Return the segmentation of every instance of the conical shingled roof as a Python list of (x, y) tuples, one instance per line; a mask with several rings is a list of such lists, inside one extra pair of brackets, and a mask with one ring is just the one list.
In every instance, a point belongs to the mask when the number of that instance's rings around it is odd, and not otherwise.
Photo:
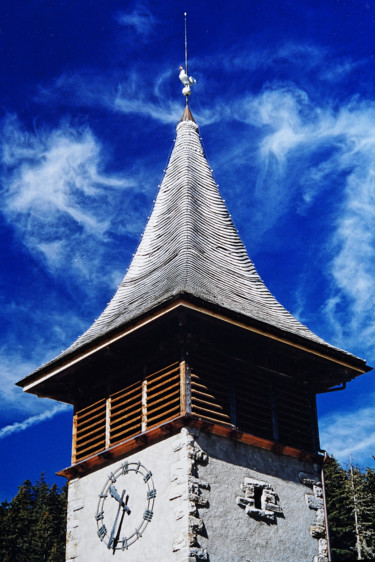
[(65, 355), (91, 343), (158, 306), (181, 294), (188, 294), (213, 304), (314, 342), (329, 346), (292, 316), (272, 295), (261, 280), (240, 239), (218, 190), (203, 151), (197, 126), (187, 107), (177, 128), (177, 135), (174, 148), (150, 218), (140, 244), (128, 270), (114, 297), (94, 324), (62, 354)]

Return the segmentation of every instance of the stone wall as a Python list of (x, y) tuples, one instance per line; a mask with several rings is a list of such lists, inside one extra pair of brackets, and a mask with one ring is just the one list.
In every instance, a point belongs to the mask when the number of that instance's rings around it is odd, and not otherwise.
[[(104, 562), (115, 559), (148, 562), (193, 562), (197, 560), (209, 560), (213, 562), (315, 561), (322, 562), (326, 561), (326, 547), (324, 530), (324, 516), (318, 467), (305, 462), (216, 436), (183, 428), (181, 432), (111, 465), (70, 483), (69, 490), (67, 559), (71, 562)], [(111, 531), (117, 528), (122, 515), (123, 522), (119, 539), (134, 532), (136, 521), (146, 520), (140, 536), (129, 547), (124, 541), (124, 550), (108, 548), (111, 541)], [(146, 505), (146, 494), (156, 488), (156, 497)], [(130, 485), (129, 466), (136, 485)], [(143, 472), (136, 474), (137, 463), (141, 463)], [(113, 480), (115, 490), (108, 491)], [(119, 497), (124, 488), (123, 499)], [(152, 477), (146, 471), (152, 471)]]
[[(306, 494), (311, 494), (312, 488), (301, 481), (300, 473), (308, 474), (317, 486), (319, 479), (319, 467), (294, 458), (275, 454), (271, 452), (215, 436), (202, 433), (196, 436), (197, 443), (207, 455), (208, 462), (199, 468), (199, 477), (210, 484), (209, 507), (200, 509), (200, 516), (204, 521), (206, 537), (202, 537), (201, 546), (207, 550), (211, 561), (218, 562), (262, 562), (266, 561), (324, 562), (324, 538), (320, 535), (315, 537), (311, 530), (317, 526), (317, 512), (306, 502)], [(319, 502), (319, 509), (323, 506)]]
[[(69, 483), (68, 502), (67, 547), (66, 559), (72, 562), (114, 562), (120, 560), (150, 562), (160, 561), (171, 562), (175, 560), (173, 549), (173, 540), (183, 532), (183, 522), (176, 519), (169, 497), (171, 485), (170, 467), (175, 463), (176, 455), (174, 447), (179, 436), (174, 436), (135, 453), (123, 459), (84, 477), (73, 480)], [(128, 463), (140, 462), (151, 471), (156, 493), (152, 519), (141, 537), (125, 551), (117, 550), (115, 555), (97, 535), (101, 525), (106, 525), (108, 540), (117, 512), (117, 501), (109, 496), (104, 503), (104, 518), (98, 522), (95, 518), (98, 512), (99, 495), (102, 491), (108, 476), (115, 473), (123, 464), (125, 459)], [(139, 493), (133, 489), (129, 493), (128, 505), (132, 511), (130, 516), (125, 515), (121, 535), (132, 533), (135, 527), (139, 525), (138, 520), (142, 513), (136, 515), (136, 522), (133, 518), (134, 513), (144, 509), (146, 491), (142, 489), (144, 485), (141, 477), (139, 484)], [(119, 477), (115, 485), (120, 495), (123, 488), (128, 488), (126, 480), (122, 483)]]

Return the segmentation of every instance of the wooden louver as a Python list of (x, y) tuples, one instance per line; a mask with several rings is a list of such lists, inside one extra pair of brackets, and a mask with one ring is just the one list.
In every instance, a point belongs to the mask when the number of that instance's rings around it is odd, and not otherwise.
[(165, 368), (153, 373), (123, 389), (95, 403), (76, 412), (74, 418), (73, 445), (73, 462), (77, 462), (138, 434), (179, 415), (180, 411), (180, 366), (177, 362)]
[(271, 377), (259, 369), (251, 368), (244, 362), (216, 359), (201, 354), (192, 359), (191, 367), (184, 362), (174, 363), (133, 382), (127, 387), (76, 412), (74, 418), (73, 449), (73, 462), (75, 463), (159, 425), (186, 414), (217, 424), (225, 425), (256, 436), (313, 452), (317, 447), (314, 436), (315, 413), (312, 398), (304, 386), (283, 377)]

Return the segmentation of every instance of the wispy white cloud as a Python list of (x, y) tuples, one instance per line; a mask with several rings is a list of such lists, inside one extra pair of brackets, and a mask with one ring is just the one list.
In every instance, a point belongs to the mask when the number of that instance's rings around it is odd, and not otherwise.
[[(4, 347), (0, 349), (0, 370), (1, 374), (0, 397), (2, 405), (1, 420), (7, 420), (12, 416), (27, 412), (33, 424), (37, 419), (32, 416), (43, 416), (49, 401), (25, 393), (20, 400), (22, 390), (14, 384), (45, 362), (56, 356), (87, 328), (94, 319), (98, 299), (109, 298), (121, 281), (126, 264), (131, 254), (124, 244), (118, 245), (118, 237), (132, 237), (134, 245), (144, 225), (143, 205), (137, 206), (143, 192), (149, 188), (151, 181), (144, 172), (142, 166), (123, 175), (108, 172), (105, 148), (87, 127), (76, 127), (64, 121), (59, 128), (29, 132), (16, 117), (9, 117), (2, 122), (1, 155), (1, 185), (3, 205), (0, 211), (14, 230), (15, 234), (39, 264), (57, 279), (63, 275), (67, 294), (56, 298), (44, 291), (42, 301), (37, 285), (26, 299), (2, 299), (2, 315), (7, 318), (8, 330), (2, 341)], [(123, 215), (128, 201), (130, 211)]]
[[(119, 212), (116, 202), (124, 191), (136, 190), (137, 180), (133, 177), (127, 177), (105, 172), (106, 156), (104, 148), (87, 127), (79, 128), (63, 122), (58, 129), (27, 132), (15, 117), (8, 117), (3, 124), (1, 142), (3, 170), (2, 180), (3, 190), (3, 201), (2, 212), (13, 226), (26, 246), (53, 271), (62, 271), (69, 262), (69, 274), (78, 278), (98, 277), (102, 279), (101, 283), (106, 282), (101, 270), (105, 244)], [(132, 223), (136, 218), (136, 214), (129, 214), (122, 227), (131, 232), (135, 229)]]
[(333, 454), (340, 462), (345, 463), (349, 462), (350, 455), (353, 455), (353, 461), (363, 466), (369, 466), (375, 451), (375, 438), (374, 395), (366, 401), (366, 405), (350, 412), (344, 411), (337, 412), (321, 417), (320, 422), (320, 437), (322, 448), (326, 449), (329, 454)]
[[(375, 327), (370, 311), (375, 303), (374, 209), (375, 103), (371, 100), (362, 100), (358, 97), (341, 101), (340, 105), (330, 98), (329, 88), (321, 88), (323, 93), (318, 95), (311, 87), (311, 75), (315, 84), (350, 75), (362, 62), (348, 59), (335, 59), (329, 51), (310, 45), (288, 43), (272, 50), (248, 50), (234, 46), (230, 52), (191, 62), (190, 68), (199, 67), (202, 92), (208, 87), (213, 94), (208, 108), (198, 108), (193, 111), (199, 124), (206, 127), (205, 135), (218, 134), (211, 127), (218, 123), (239, 123), (249, 127), (241, 145), (229, 137), (222, 140), (226, 159), (231, 162), (231, 169), (248, 164), (253, 167), (256, 186), (253, 196), (252, 228), (260, 238), (293, 208), (308, 219), (313, 205), (335, 192), (336, 200), (326, 246), (323, 274), (329, 278), (331, 294), (321, 306), (336, 343), (351, 348), (350, 333), (362, 333), (361, 346), (372, 350)], [(103, 173), (103, 148), (88, 129), (43, 135), (50, 144), (36, 150), (35, 141), (25, 137), (19, 142), (16, 126), (16, 154), (8, 147), (3, 158), (18, 162), (18, 169), (9, 178), (5, 206), (10, 217), (20, 217), (29, 245), (37, 249), (51, 267), (61, 267), (72, 248), (66, 241), (73, 233), (74, 247), (82, 242), (99, 265), (101, 260), (90, 247), (89, 235), (106, 237), (112, 219), (110, 208), (105, 202), (104, 185), (109, 190), (132, 187), (122, 179)], [(172, 80), (178, 85), (178, 71), (165, 66), (135, 69), (130, 62), (124, 74), (113, 80), (85, 72), (61, 76), (54, 84), (40, 92), (40, 99), (63, 92), (64, 98), (89, 105), (101, 105), (111, 111), (142, 116), (156, 123), (169, 124), (178, 122), (181, 111), (181, 101), (171, 96), (169, 87)], [(295, 82), (280, 79), (266, 82), (258, 93), (251, 92), (251, 77), (255, 69), (259, 73), (264, 65), (282, 68), (293, 66)], [(150, 33), (154, 20), (146, 4), (140, 4), (131, 12), (119, 14), (120, 21), (140, 33)], [(233, 71), (242, 80), (243, 90), (237, 83), (235, 93), (222, 87), (223, 81), (230, 81)], [(85, 275), (85, 261), (73, 250), (73, 268)], [(45, 223), (37, 219), (46, 216), (51, 208), (54, 219)], [(299, 303), (302, 317), (308, 303)], [(44, 185), (40, 194), (36, 190), (37, 185)], [(150, 75), (158, 77), (150, 85)], [(57, 234), (51, 236), (51, 223)], [(220, 68), (220, 73), (211, 72), (213, 68)], [(264, 206), (265, 198), (273, 204)]]
[[(19, 304), (11, 302), (1, 302), (2, 312), (6, 318), (15, 318), (16, 326), (9, 327), (8, 333), (2, 336), (2, 345), (0, 349), (0, 401), (2, 406), (0, 414), (0, 419), (7, 419), (7, 414), (17, 415), (21, 412), (31, 415), (38, 415), (46, 410), (51, 400), (37, 398), (36, 396), (23, 392), (21, 388), (16, 386), (16, 382), (33, 372), (37, 368), (55, 357), (88, 327), (86, 322), (76, 312), (64, 309), (64, 303), (56, 303), (53, 298), (46, 294), (43, 299), (43, 307), (36, 297), (37, 305), (33, 300)], [(45, 318), (48, 309), (48, 319)]]
[(121, 85), (115, 100), (114, 101), (114, 108), (121, 113), (128, 114), (136, 114), (151, 118), (158, 122), (165, 124), (175, 124), (181, 116), (181, 104), (171, 102), (158, 105), (146, 99), (144, 99), (140, 96), (136, 99), (127, 97), (126, 86)]
[(36, 366), (31, 360), (22, 360), (14, 351), (7, 348), (1, 348), (0, 353), (1, 385), (0, 390), (0, 396), (3, 414), (6, 412), (13, 412), (26, 411), (33, 414), (40, 413), (45, 409), (46, 405), (33, 396), (25, 394), (23, 404), (20, 403), (20, 397), (22, 393), (21, 389), (15, 386), (16, 382), (34, 370)]
[[(251, 166), (254, 173), (251, 214), (252, 227), (260, 239), (294, 208), (309, 221), (312, 206), (324, 203), (325, 194), (335, 199), (321, 267), (329, 282), (329, 296), (320, 302), (328, 340), (359, 353), (375, 352), (375, 181), (375, 102), (356, 97), (338, 102), (330, 98), (329, 82), (344, 80), (362, 63), (349, 60), (335, 60), (325, 51), (310, 45), (289, 44), (275, 50), (257, 50), (234, 47), (231, 52), (190, 62), (190, 69), (198, 81), (196, 92), (210, 92), (210, 102), (201, 108), (192, 96), (191, 107), (198, 123), (205, 127), (204, 138), (212, 137), (230, 166), (231, 178), (239, 166)], [(120, 281), (125, 263), (107, 258), (112, 236), (139, 233), (145, 224), (144, 209), (124, 204), (125, 194), (138, 194), (149, 181), (155, 187), (158, 180), (145, 168), (142, 175), (132, 168), (127, 175), (110, 173), (105, 145), (89, 129), (66, 121), (57, 128), (29, 132), (15, 117), (7, 117), (2, 126), (3, 200), (2, 210), (24, 244), (56, 275), (61, 273), (114, 288)], [(41, 87), (34, 101), (44, 104), (61, 102), (72, 106), (103, 107), (106, 111), (126, 115), (137, 115), (158, 126), (175, 124), (181, 116), (183, 100), (179, 93), (178, 70), (156, 62), (147, 69), (128, 63), (121, 74), (102, 76), (88, 70), (62, 75), (53, 82)], [(366, 405), (355, 412), (326, 416), (321, 419), (322, 446), (344, 462), (350, 454), (366, 465), (375, 448), (375, 429), (372, 406)], [(28, 418), (0, 429), (0, 438), (59, 414), (60, 409), (49, 409), (45, 402), (27, 394), (19, 400), (20, 391), (13, 383), (42, 363), (43, 358), (23, 360), (4, 352), (0, 358), (2, 377), (0, 396), (7, 410), (19, 413), (19, 406), (30, 414)], [(151, 37), (156, 22), (148, 8), (139, 5), (131, 12), (118, 13), (118, 22), (141, 40)], [(266, 67), (282, 69), (292, 66), (294, 80), (272, 80), (255, 89), (252, 79)], [(297, 287), (299, 317), (308, 323), (311, 307), (303, 287)], [(236, 135), (218, 136), (218, 122), (221, 127), (241, 124), (242, 144)], [(73, 340), (65, 333), (55, 334), (50, 356)], [(308, 71), (314, 76), (313, 85), (328, 85), (319, 96), (304, 78)], [(235, 72), (236, 86), (232, 89), (222, 84), (231, 84)], [(241, 174), (243, 193), (248, 189)], [(321, 258), (318, 247), (313, 260)]]
[(95, 217), (88, 207), (84, 205), (84, 198), (96, 199), (102, 187), (115, 188), (123, 187), (127, 184), (124, 179), (105, 176), (100, 171), (100, 145), (88, 128), (78, 131), (66, 125), (57, 130), (32, 136), (23, 132), (13, 117), (5, 122), (3, 142), (3, 163), (14, 171), (7, 180), (5, 192), (8, 212), (17, 214), (34, 213), (47, 220), (56, 213), (69, 218), (82, 226), (84, 230), (94, 235), (101, 235), (108, 227), (108, 222), (103, 218)]
[(125, 115), (137, 115), (161, 124), (175, 124), (180, 119), (182, 111), (181, 101), (171, 99), (169, 93), (170, 82), (174, 79), (177, 84), (178, 76), (178, 67), (174, 68), (158, 68), (155, 77), (150, 80), (148, 69), (144, 68), (143, 72), (130, 67), (121, 73), (115, 73), (108, 76), (99, 76), (86, 70), (76, 73), (64, 73), (49, 83), (40, 85), (34, 99), (37, 103), (62, 103), (66, 104), (68, 99), (71, 106), (102, 107), (109, 111)]
[[(324, 249), (326, 253), (322, 272), (330, 281), (331, 295), (320, 305), (328, 323), (327, 338), (332, 334), (337, 345), (353, 349), (358, 333), (362, 334), (357, 353), (374, 352), (375, 319), (372, 312), (375, 308), (375, 136), (375, 103), (355, 97), (342, 102), (339, 107), (326, 94), (317, 101), (315, 93), (292, 83), (280, 84), (276, 81), (265, 85), (258, 95), (247, 91), (236, 95), (228, 105), (224, 99), (215, 99), (208, 110), (196, 114), (199, 123), (207, 126), (219, 120), (223, 123), (237, 121), (249, 126), (249, 139), (240, 147), (226, 139), (225, 152), (232, 169), (237, 165), (254, 158), (254, 150), (249, 150), (255, 130), (258, 144), (255, 154), (257, 163), (256, 175), (255, 206), (252, 215), (254, 226), (260, 236), (275, 225), (277, 221), (294, 207), (307, 218), (312, 205), (336, 194), (336, 205), (330, 208), (332, 221)], [(174, 114), (169, 107), (165, 113), (149, 101), (129, 100), (120, 93), (115, 106), (125, 112), (137, 111), (154, 119), (168, 121)], [(275, 62), (294, 51), (294, 61), (317, 70), (322, 60), (328, 61), (328, 55), (318, 49), (287, 46), (275, 55)], [(334, 62), (324, 67), (337, 75), (349, 74), (357, 65), (347, 60)], [(264, 206), (264, 199), (272, 201), (272, 205)], [(302, 306), (301, 315), (306, 316)]]
[(142, 37), (143, 39), (148, 38), (153, 31), (154, 27), (157, 22), (157, 20), (147, 6), (145, 2), (138, 2), (133, 11), (121, 11), (117, 13), (116, 19), (119, 24), (125, 27), (131, 28), (136, 33), (138, 37)]
[(321, 65), (320, 68), (320, 78), (325, 81), (333, 83), (337, 83), (338, 81), (343, 80), (350, 77), (351, 74), (365, 68), (368, 62), (364, 59), (360, 60), (352, 60), (347, 57), (336, 61), (331, 60), (331, 64)]
[(116, 96), (118, 79), (114, 75), (108, 76), (100, 75), (89, 69), (81, 69), (80, 71), (72, 72), (64, 72), (50, 81), (46, 83), (39, 84), (33, 98), (39, 105), (66, 103), (72, 108), (76, 106), (95, 107), (104, 107), (109, 108), (113, 107), (113, 101)]
[[(330, 228), (324, 249), (326, 253), (322, 273), (330, 279), (331, 296), (321, 306), (339, 346), (352, 347), (361, 332), (360, 344), (362, 352), (369, 351), (374, 352), (375, 319), (373, 313), (375, 305), (375, 105), (373, 101), (349, 100), (335, 111), (327, 101), (320, 106), (311, 101), (306, 91), (290, 86), (286, 87), (269, 87), (259, 94), (238, 99), (234, 108), (234, 118), (257, 128), (261, 136), (257, 153), (258, 164), (256, 193), (260, 209), (253, 209), (253, 218), (259, 217), (259, 223), (264, 232), (274, 226), (280, 218), (294, 207), (308, 217), (310, 205), (320, 200), (324, 205), (324, 193), (330, 197), (336, 193), (336, 203), (330, 210), (332, 214)], [(274, 203), (266, 206), (262, 205), (265, 199)]]
[[(245, 72), (252, 72), (266, 69), (274, 68), (280, 71), (283, 67), (300, 66), (305, 70), (313, 68), (319, 68), (324, 60), (328, 57), (328, 51), (320, 46), (314, 44), (290, 42), (290, 41), (277, 45), (268, 48), (263, 46), (260, 50), (254, 44), (254, 40), (252, 36), (248, 45), (241, 44), (241, 46), (234, 44), (231, 48), (227, 48), (224, 52), (215, 54), (215, 67), (222, 69), (229, 73), (237, 73), (239, 70)], [(207, 59), (196, 61), (193, 59), (190, 66), (205, 69), (214, 67), (212, 61)], [(332, 65), (332, 57), (329, 64)]]
[(65, 404), (58, 404), (51, 408), (46, 410), (40, 414), (31, 416), (20, 422), (15, 422), (0, 429), (0, 439), (10, 436), (15, 433), (18, 433), (26, 430), (33, 426), (37, 425), (56, 416), (58, 414), (64, 411), (66, 411), (71, 407)]
[[(231, 174), (235, 173), (236, 166), (253, 166), (255, 189), (252, 195), (252, 228), (259, 240), (294, 208), (309, 221), (311, 207), (336, 194), (336, 205), (330, 207), (331, 221), (324, 250), (326, 254), (322, 272), (330, 281), (330, 296), (320, 305), (327, 323), (326, 338), (332, 336), (337, 345), (352, 349), (352, 334), (362, 333), (361, 344), (364, 350), (374, 350), (375, 323), (371, 313), (375, 304), (375, 228), (374, 217), (375, 105), (373, 101), (355, 97), (341, 101), (340, 105), (330, 98), (328, 81), (344, 79), (362, 63), (348, 59), (335, 59), (329, 51), (312, 45), (289, 43), (272, 50), (240, 49), (234, 45), (229, 53), (215, 54), (215, 61), (208, 57), (198, 61), (191, 60), (190, 68), (199, 68), (198, 86), (204, 91), (209, 88), (212, 93), (208, 107), (192, 109), (199, 124), (206, 127), (205, 135), (217, 135), (214, 126), (235, 123), (248, 126), (248, 134), (242, 133), (242, 144), (232, 140), (232, 134), (223, 139), (223, 158), (230, 162)], [(162, 65), (146, 69), (129, 65), (126, 71), (119, 79), (115, 90), (111, 80), (103, 81), (89, 74), (62, 77), (50, 90), (76, 91), (76, 96), (88, 104), (101, 104), (111, 111), (144, 117), (153, 122), (168, 125), (179, 121), (182, 101), (170, 96), (170, 84), (173, 79), (178, 87), (178, 71)], [(281, 69), (293, 67), (294, 81), (279, 78), (265, 83), (258, 93), (251, 90), (251, 75), (262, 72), (264, 66)], [(60, 239), (41, 240), (40, 249), (49, 261), (52, 255), (61, 260), (66, 253)], [(148, 11), (138, 8), (123, 20), (138, 26), (146, 32), (149, 28)], [(69, 215), (89, 229), (92, 216), (87, 212), (82, 218), (76, 214), (85, 208), (71, 209)], [(308, 302), (301, 299), (298, 305), (300, 315), (308, 322)], [(223, 82), (230, 82), (234, 72), (239, 81), (234, 92), (221, 86)], [(106, 219), (95, 213), (94, 218), (99, 232), (106, 229)], [(24, 146), (25, 159), (30, 147)], [(220, 73), (211, 72), (213, 68), (220, 68)], [(150, 83), (150, 75), (159, 77)], [(304, 291), (297, 288), (295, 292), (302, 295)], [(263, 205), (266, 198), (272, 205)], [(319, 96), (315, 88), (322, 88)]]

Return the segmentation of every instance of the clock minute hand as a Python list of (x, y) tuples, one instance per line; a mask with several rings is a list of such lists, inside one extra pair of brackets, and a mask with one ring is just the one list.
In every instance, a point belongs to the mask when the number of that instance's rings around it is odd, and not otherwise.
[[(113, 487), (115, 493), (118, 497), (119, 504), (116, 516), (111, 532), (110, 538), (108, 544), (108, 548), (113, 548), (113, 553), (115, 550), (117, 542), (117, 538), (115, 539), (114, 537), (117, 525), (117, 523), (121, 507), (121, 504), (125, 502), (123, 502), (123, 498), (125, 494), (125, 490), (123, 490), (122, 497), (118, 496), (117, 490)], [(122, 515), (120, 524), (119, 529), (121, 528), (124, 512), (124, 509)], [(112, 494), (115, 499), (117, 499), (113, 493), (113, 489), (112, 491), (110, 486), (110, 490), (111, 496)]]
[[(123, 507), (123, 511), (124, 513), (127, 512), (129, 516), (131, 513), (131, 511), (127, 504), (128, 504), (129, 496), (130, 495), (127, 495), (125, 501), (122, 502)], [(125, 493), (125, 490), (124, 491)]]
[[(130, 510), (127, 505), (127, 504), (129, 497), (127, 494), (125, 502), (121, 502), (125, 505), (123, 505), (123, 510), (118, 528), (116, 537), (113, 540), (113, 555), (115, 552), (115, 550), (118, 543), (119, 542), (120, 534), (122, 526), (125, 513), (126, 511), (130, 516)], [(125, 491), (124, 489), (123, 496), (124, 496)]]

